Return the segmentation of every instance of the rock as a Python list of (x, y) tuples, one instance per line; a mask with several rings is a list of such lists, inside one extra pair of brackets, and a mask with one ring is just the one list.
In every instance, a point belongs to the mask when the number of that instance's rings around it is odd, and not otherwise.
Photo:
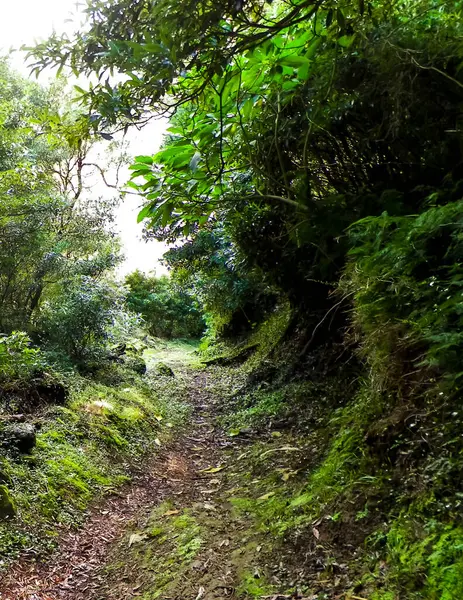
[(16, 414), (12, 415), (0, 415), (0, 422), (25, 422), (26, 418), (27, 417), (23, 414)]
[(135, 372), (141, 375), (145, 374), (147, 369), (145, 361), (141, 357), (133, 356), (126, 356), (124, 359), (124, 363), (126, 367)]
[(12, 518), (16, 515), (17, 511), (17, 507), (15, 502), (8, 489), (5, 485), (0, 485), (0, 521)]
[(2, 433), (3, 441), (4, 445), (16, 447), (15, 448), (23, 453), (28, 453), (36, 446), (36, 429), (34, 425), (27, 423), (19, 423), (5, 427)]
[(157, 364), (156, 369), (156, 373), (160, 376), (165, 376), (174, 377), (174, 373), (172, 369), (167, 365), (161, 362)]

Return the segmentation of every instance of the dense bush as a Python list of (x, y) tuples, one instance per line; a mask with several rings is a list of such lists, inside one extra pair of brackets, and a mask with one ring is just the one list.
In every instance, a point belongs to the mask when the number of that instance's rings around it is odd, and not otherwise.
[(257, 322), (261, 322), (270, 309), (274, 307), (278, 295), (276, 289), (263, 280), (262, 273), (252, 268), (233, 239), (233, 226), (229, 223), (211, 222), (208, 226), (198, 231), (182, 244), (169, 250), (164, 256), (164, 261), (172, 269), (173, 279), (178, 285), (187, 290), (201, 305), (207, 325), (208, 334), (212, 336), (217, 334), (227, 337), (235, 337), (250, 331)]
[(0, 380), (3, 381), (11, 380), (28, 379), (45, 367), (46, 362), (40, 350), (31, 346), (31, 342), (26, 333), (15, 331), (9, 336), (4, 336), (0, 337)]
[[(432, 206), (417, 216), (392, 217), (385, 213), (378, 217), (369, 217), (357, 223), (351, 228), (350, 235), (354, 247), (350, 252), (350, 264), (347, 270), (346, 290), (353, 295), (356, 325), (363, 335), (365, 354), (378, 372), (386, 373), (391, 370), (396, 378), (412, 370), (426, 368), (448, 381), (453, 392), (457, 392), (463, 376), (463, 306), (462, 302), (463, 274), (460, 261), (463, 254), (463, 201)], [(434, 204), (446, 195), (442, 191), (441, 198), (436, 194), (429, 200)], [(392, 369), (399, 361), (400, 371)], [(389, 386), (398, 383), (388, 381)]]
[(42, 333), (41, 339), (44, 346), (61, 352), (79, 362), (95, 358), (104, 354), (107, 347), (110, 329), (116, 322), (119, 314), (123, 308), (123, 296), (113, 283), (88, 277), (83, 276), (79, 278), (64, 282), (59, 293), (44, 304), (37, 326)]
[(146, 326), (151, 335), (163, 338), (199, 338), (204, 330), (204, 321), (198, 306), (193, 297), (179, 287), (167, 276), (158, 277), (146, 275), (139, 271), (135, 271), (126, 277), (125, 282), (128, 287), (126, 302), (127, 308), (131, 311), (142, 316)]

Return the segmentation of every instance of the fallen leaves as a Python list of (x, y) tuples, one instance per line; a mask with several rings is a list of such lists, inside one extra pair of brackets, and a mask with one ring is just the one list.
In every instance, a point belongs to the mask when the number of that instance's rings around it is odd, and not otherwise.
[(205, 588), (201, 586), (198, 591), (198, 593), (195, 599), (196, 600), (200, 600), (205, 596), (206, 592)]
[(130, 536), (128, 545), (129, 549), (133, 545), (139, 543), (148, 539), (148, 535), (147, 534), (139, 533), (135, 533)]
[(273, 448), (269, 450), (268, 450), (260, 455), (260, 459), (272, 453), (279, 452), (283, 452), (300, 451), (300, 448), (295, 447), (291, 446), (284, 446), (277, 448)]
[(215, 467), (210, 467), (203, 469), (198, 472), (203, 473), (208, 473), (212, 474), (217, 473), (225, 469), (226, 467), (227, 466), (223, 464)]
[(180, 513), (180, 510), (169, 510), (162, 514), (163, 518), (165, 516), (171, 516), (176, 515)]
[(274, 491), (263, 495), (257, 498), (258, 501), (265, 501), (269, 499), (275, 495), (275, 493)]

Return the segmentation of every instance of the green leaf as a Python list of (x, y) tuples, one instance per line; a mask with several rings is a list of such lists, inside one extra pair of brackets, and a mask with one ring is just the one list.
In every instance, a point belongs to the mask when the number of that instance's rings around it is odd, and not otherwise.
[(145, 164), (152, 165), (154, 161), (152, 156), (136, 156), (135, 159), (135, 163), (141, 163)]
[(287, 56), (280, 58), (279, 61), (280, 64), (289, 66), (293, 67), (310, 66), (310, 61), (306, 56), (287, 55)]
[(345, 48), (349, 48), (352, 44), (353, 43), (355, 38), (355, 34), (351, 35), (345, 35), (338, 38), (337, 43), (341, 46)]
[(137, 219), (137, 223), (139, 223), (152, 214), (152, 206), (151, 204), (146, 206), (138, 213)]
[(310, 68), (310, 63), (307, 63), (299, 68), (298, 71), (298, 79), (305, 81), (308, 79)]

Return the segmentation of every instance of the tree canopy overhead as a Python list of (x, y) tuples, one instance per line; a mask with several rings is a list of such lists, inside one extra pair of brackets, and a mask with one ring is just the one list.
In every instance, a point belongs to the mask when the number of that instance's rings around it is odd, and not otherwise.
[(226, 223), (230, 242), (240, 249), (249, 268), (261, 269), (269, 284), (278, 286), (295, 303), (323, 313), (332, 305), (333, 291), (353, 250), (350, 226), (363, 219), (386, 213), (393, 218), (416, 213), (459, 198), (462, 158), (460, 129), (462, 96), (461, 3), (429, 0), (387, 2), (313, 2), (290, 0), (267, 2), (221, 2), (129, 1), (89, 2), (85, 10), (87, 21), (73, 38), (55, 36), (29, 51), (33, 70), (53, 65), (96, 76), (96, 83), (78, 93), (88, 112), (88, 129), (109, 131), (135, 123), (140, 125), (153, 114), (168, 111), (172, 122), (161, 152), (136, 157), (129, 186), (146, 199), (139, 217), (150, 235), (170, 241), (193, 238), (216, 223)]

